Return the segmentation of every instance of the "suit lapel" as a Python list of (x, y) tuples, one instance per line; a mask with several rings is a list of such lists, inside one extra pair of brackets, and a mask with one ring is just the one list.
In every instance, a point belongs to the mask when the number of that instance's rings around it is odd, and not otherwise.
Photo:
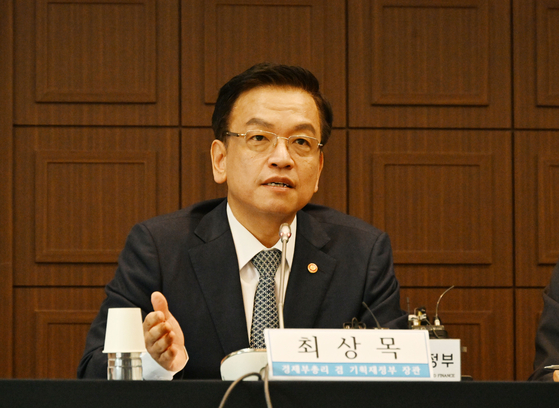
[[(236, 253), (226, 213), (226, 200), (202, 219), (195, 232), (205, 243), (189, 250), (194, 270), (225, 354), (237, 350), (248, 347), (248, 335)], [(313, 327), (330, 284), (336, 265), (336, 259), (323, 252), (322, 248), (329, 242), (330, 238), (317, 221), (302, 210), (298, 214), (298, 227), (294, 258), (287, 287), (284, 310), (285, 326), (289, 328)], [(309, 264), (314, 264), (319, 268), (316, 273), (309, 273)]]
[[(299, 211), (297, 222), (297, 236), (295, 246), (293, 265), (291, 269), (285, 299), (284, 312), (285, 328), (294, 328), (313, 327), (323, 302), (336, 266), (336, 260), (321, 250), (330, 239), (319, 223), (312, 217), (303, 211)], [(311, 273), (313, 263), (319, 270), (315, 273)]]
[(236, 253), (226, 213), (226, 200), (209, 213), (201, 220), (195, 232), (205, 243), (193, 248), (189, 252), (194, 270), (198, 280), (217, 333), (225, 354), (248, 347), (248, 336)]

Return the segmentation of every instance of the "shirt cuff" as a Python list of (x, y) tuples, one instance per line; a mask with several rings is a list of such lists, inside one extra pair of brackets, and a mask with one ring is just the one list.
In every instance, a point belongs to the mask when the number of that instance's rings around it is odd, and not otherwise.
[(172, 380), (174, 375), (183, 369), (188, 361), (189, 357), (185, 347), (186, 361), (184, 366), (180, 369), (176, 371), (171, 371), (167, 370), (157, 363), (148, 352), (144, 352), (140, 355), (142, 362), (143, 380), (153, 380), (168, 381)]

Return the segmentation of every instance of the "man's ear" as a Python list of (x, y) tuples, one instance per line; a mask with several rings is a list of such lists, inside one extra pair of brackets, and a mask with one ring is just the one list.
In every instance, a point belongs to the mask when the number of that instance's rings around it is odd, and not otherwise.
[(213, 174), (215, 182), (219, 184), (225, 183), (227, 179), (226, 172), (226, 160), (227, 150), (225, 145), (222, 141), (215, 139), (212, 143), (210, 152), (211, 156)]
[(321, 173), (323, 168), (324, 162), (324, 153), (322, 152), (320, 152), (319, 165), (316, 183), (314, 190), (314, 192), (315, 194), (318, 190), (319, 182)]

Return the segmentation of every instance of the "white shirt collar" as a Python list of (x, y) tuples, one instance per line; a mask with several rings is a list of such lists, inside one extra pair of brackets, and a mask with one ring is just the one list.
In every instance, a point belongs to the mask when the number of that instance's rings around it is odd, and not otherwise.
[[(227, 203), (227, 215), (237, 255), (240, 270), (258, 253), (263, 250), (268, 249), (238, 221)], [(290, 226), (291, 230), (291, 237), (287, 244), (286, 253), (286, 261), (289, 268), (292, 264), (292, 263), (296, 238), (297, 222), (297, 217), (296, 215)], [(273, 247), (282, 250), (282, 244), (279, 238), (279, 229), (278, 232), (278, 240)]]

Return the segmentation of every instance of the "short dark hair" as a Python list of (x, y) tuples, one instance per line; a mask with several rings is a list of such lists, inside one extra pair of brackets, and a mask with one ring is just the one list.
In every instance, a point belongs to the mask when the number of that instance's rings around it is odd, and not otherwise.
[(318, 79), (307, 69), (297, 66), (293, 66), (271, 63), (259, 63), (231, 79), (220, 89), (212, 117), (212, 126), (216, 140), (226, 141), (224, 131), (228, 130), (230, 114), (233, 107), (238, 98), (245, 92), (259, 87), (272, 86), (302, 89), (309, 93), (314, 99), (320, 116), (321, 136), (321, 143), (325, 145), (331, 133), (333, 116), (331, 105), (320, 91)]

